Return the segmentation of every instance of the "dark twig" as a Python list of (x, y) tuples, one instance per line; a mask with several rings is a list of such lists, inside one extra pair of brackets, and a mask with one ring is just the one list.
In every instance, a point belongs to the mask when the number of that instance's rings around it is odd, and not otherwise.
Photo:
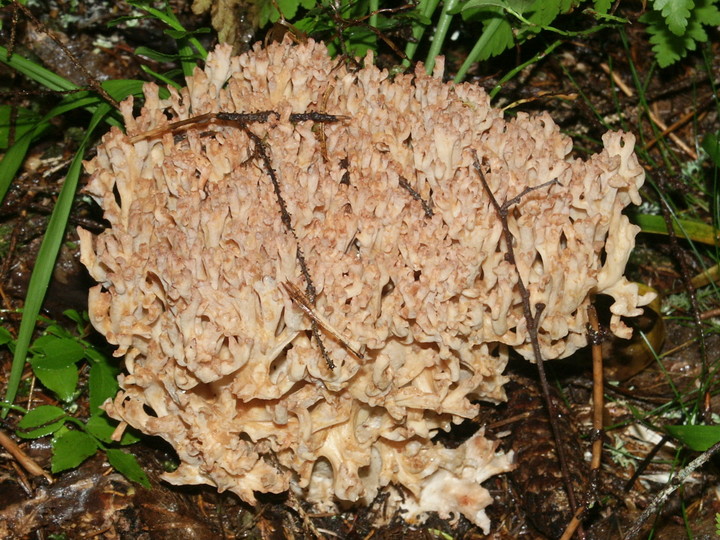
[[(130, 138), (130, 142), (134, 143), (151, 138), (189, 126), (217, 121), (231, 123), (242, 129), (253, 143), (256, 156), (262, 161), (264, 169), (271, 181), (280, 212), (281, 220), (286, 229), (293, 237), (296, 243), (296, 257), (306, 284), (305, 296), (310, 306), (315, 304), (317, 292), (296, 233), (292, 224), (292, 219), (281, 191), (279, 179), (270, 159), (269, 150), (261, 138), (250, 130), (248, 124), (265, 123), (269, 121), (271, 117), (280, 118), (280, 114), (275, 111), (267, 110), (248, 113), (231, 113), (227, 112), (207, 113), (171, 123), (145, 132)], [(347, 116), (330, 114), (311, 111), (310, 112), (290, 114), (289, 119), (291, 123), (310, 121), (321, 123), (330, 123), (348, 120)], [(321, 337), (317, 314), (310, 316), (311, 331), (318, 344), (322, 356), (330, 370), (334, 369), (335, 365), (329, 355)], [(350, 348), (355, 355), (362, 358), (358, 352)], [(299, 297), (294, 299), (297, 303)]]
[[(487, 182), (476, 152), (474, 152), (474, 165), (482, 184), (490, 199), (491, 203), (499, 217), (503, 228), (503, 234), (507, 248), (506, 259), (516, 270), (518, 277), (518, 284), (530, 340), (535, 358), (542, 390), (555, 442), (555, 447), (567, 492), (569, 504), (574, 515), (578, 512), (578, 506), (568, 470), (567, 460), (559, 431), (555, 419), (559, 414), (551, 397), (538, 337), (538, 326), (542, 313), (546, 306), (541, 303), (535, 305), (535, 312), (533, 316), (530, 300), (530, 294), (523, 281), (515, 258), (513, 244), (513, 237), (508, 224), (508, 214), (511, 207), (516, 204), (528, 193), (558, 183), (556, 179), (537, 186), (525, 188), (520, 194), (500, 205), (494, 195)], [(577, 531), (584, 536), (581, 530)]]
[[(164, 126), (160, 126), (156, 128), (131, 137), (129, 142), (134, 143), (161, 135), (168, 132), (174, 132), (184, 127), (217, 121), (245, 125), (256, 123), (267, 123), (271, 117), (280, 118), (279, 112), (268, 110), (248, 113), (229, 113), (225, 112), (207, 113), (181, 120), (176, 121)], [(347, 120), (347, 116), (313, 112), (294, 113), (289, 116), (290, 123), (297, 123), (307, 121), (311, 121), (323, 123), (332, 123)]]
[(398, 48), (392, 40), (376, 27), (366, 22), (375, 16), (383, 14), (394, 15), (412, 9), (416, 6), (412, 3), (408, 3), (403, 5), (391, 8), (382, 8), (374, 11), (361, 17), (352, 19), (342, 18), (338, 5), (333, 5), (329, 14), (336, 26), (334, 34), (325, 41), (330, 42), (337, 38), (340, 42), (340, 46), (343, 56), (350, 58), (343, 34), (348, 29), (354, 27), (359, 27), (370, 31), (387, 45), (403, 60), (409, 60), (404, 52)]
[(415, 190), (412, 187), (407, 180), (403, 177), (399, 177), (399, 185), (403, 188), (409, 192), (413, 199), (417, 200), (421, 205), (424, 211), (427, 218), (432, 218), (434, 214), (432, 209), (429, 203)]
[(623, 490), (626, 494), (630, 491), (637, 480), (644, 472), (657, 454), (672, 437), (666, 433), (655, 445), (650, 452), (646, 455), (641, 463), (637, 466), (635, 471), (631, 478), (625, 483)]
[(10, 41), (7, 48), (7, 55), (8, 59), (11, 58), (14, 52), (16, 44), (16, 28), (18, 24), (19, 20), (19, 14), (18, 9), (20, 5), (16, 0), (12, 5), (11, 30)]
[[(292, 225), (292, 220), (285, 201), (282, 195), (278, 178), (272, 164), (266, 147), (261, 138), (252, 132), (245, 124), (241, 122), (240, 126), (254, 143), (256, 153), (262, 161), (266, 172), (271, 180), (280, 211), (281, 220), (287, 231), (294, 237), (296, 244), (296, 258), (300, 266), (301, 271), (306, 283), (306, 295), (310, 303), (314, 306), (317, 293), (296, 233)], [(317, 342), (321, 353), (329, 369), (333, 370), (335, 366), (326, 349), (321, 337), (318, 324), (314, 318), (310, 318), (311, 331)]]
[(79, 70), (83, 73), (86, 78), (88, 85), (104, 99), (115, 108), (119, 109), (119, 103), (106, 91), (92, 74), (88, 70), (62, 42), (42, 23), (36, 18), (28, 8), (16, 0), (12, 3), (19, 8), (37, 27), (42, 29), (46, 34), (65, 54)]

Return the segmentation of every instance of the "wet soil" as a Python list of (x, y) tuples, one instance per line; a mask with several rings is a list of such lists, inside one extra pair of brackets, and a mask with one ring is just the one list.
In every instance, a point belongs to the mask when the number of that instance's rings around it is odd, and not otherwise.
[[(231, 494), (220, 494), (208, 487), (172, 487), (157, 478), (174, 458), (172, 450), (160, 440), (143, 440), (131, 448), (151, 478), (152, 489), (146, 489), (116, 473), (100, 453), (72, 471), (55, 475), (53, 483), (25, 471), (7, 450), (0, 449), (0, 536), (11, 538), (273, 538), (482, 538), (482, 533), (462, 518), (453, 523), (431, 516), (424, 525), (409, 526), (399, 517), (380, 529), (372, 524), (383, 503), (334, 515), (319, 515), (291, 497), (265, 497), (257, 508), (250, 508)], [(505, 84), (495, 103), (511, 113), (546, 110), (576, 142), (577, 155), (596, 153), (607, 124), (637, 133), (648, 177), (678, 208), (710, 224), (712, 203), (700, 204), (713, 177), (707, 160), (697, 159), (701, 136), (720, 130), (714, 87), (720, 82), (720, 46), (717, 41), (668, 70), (656, 69), (642, 25), (632, 24), (622, 34), (615, 29), (571, 40)], [(664, 353), (659, 360), (648, 353), (638, 336), (628, 342), (604, 341), (605, 383), (604, 453), (597, 487), (591, 492), (588, 457), (594, 434), (591, 427), (592, 368), (588, 352), (547, 365), (556, 396), (574, 490), (580, 501), (596, 500), (583, 522), (584, 538), (620, 539), (678, 468), (696, 456), (662, 433), (658, 426), (682, 419), (661, 418), (658, 408), (671, 403), (698, 401), (698, 379), (718, 364), (720, 341), (713, 315), (720, 298), (717, 294), (702, 297), (704, 347), (690, 306), (680, 307), (665, 321), (654, 311), (635, 322)], [(458, 444), (482, 425), (523, 461), (522, 472), (493, 477), (486, 484), (496, 501), (489, 509), (495, 538), (559, 538), (571, 514), (534, 368), (516, 359), (510, 366), (509, 402), (501, 407), (484, 407), (479, 417), (438, 438), (448, 445)], [(31, 153), (0, 209), (0, 299), (4, 326), (16, 334), (30, 272), (85, 117), (74, 114), (58, 120)], [(131, 54), (139, 44), (170, 52), (172, 43), (158, 24), (146, 19), (137, 27), (106, 28), (108, 20), (130, 13), (125, 3), (57, 1), (47, 2), (35, 12), (96, 78), (145, 78), (141, 64), (160, 72), (163, 66)], [(714, 538), (715, 514), (719, 512), (717, 460), (712, 460), (680, 487), (648, 522), (640, 537), (665, 538)], [(702, 249), (697, 257), (682, 240), (674, 244), (665, 237), (641, 234), (629, 271), (633, 279), (653, 287), (664, 296), (683, 294), (686, 279), (701, 271), (698, 261), (713, 265)], [(44, 315), (61, 320), (64, 309), (84, 309), (90, 280), (79, 261), (74, 228), (79, 225), (98, 233), (104, 226), (99, 209), (79, 194), (44, 308)], [(17, 50), (84, 86), (86, 77), (48, 37), (45, 29), (21, 16), (14, 31)], [(47, 111), (61, 96), (43, 93), (7, 68), (0, 67), (0, 102)], [(490, 90), (509, 69), (531, 57), (545, 45), (533, 42), (475, 68), (469, 78)], [(23, 395), (18, 400), (23, 406), (55, 403), (25, 371)], [(49, 439), (16, 442), (38, 464), (49, 471)], [(172, 3), (182, 22), (192, 29), (209, 24), (208, 18), (194, 15), (184, 0)], [(720, 410), (716, 383), (700, 399), (710, 422)], [(0, 40), (11, 43), (12, 9), (3, 7)], [(0, 391), (4, 392), (12, 354), (0, 350)], [(460, 44), (448, 54), (448, 72), (458, 67), (464, 53)], [(631, 3), (620, 14), (635, 22), (642, 6)], [(11, 414), (0, 429), (12, 437), (18, 418)], [(685, 181), (680, 170), (694, 164), (694, 182)], [(633, 77), (645, 83), (645, 97), (638, 96)], [(648, 186), (645, 198), (656, 202), (658, 193)], [(381, 62), (396, 63), (390, 50), (381, 56)], [(88, 405), (79, 400), (79, 416)]]

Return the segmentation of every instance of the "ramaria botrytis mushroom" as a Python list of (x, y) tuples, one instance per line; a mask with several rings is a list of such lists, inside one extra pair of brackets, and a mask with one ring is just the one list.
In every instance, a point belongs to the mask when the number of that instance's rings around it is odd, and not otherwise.
[[(517, 286), (517, 271), (506, 259), (501, 225), (472, 165), (476, 151), (497, 201), (506, 200), (555, 178), (557, 182), (524, 195), (508, 215), (518, 269), (534, 303), (546, 304), (538, 330), (544, 359), (565, 357), (586, 344), (586, 306), (594, 293), (613, 297), (611, 331), (623, 337), (630, 333), (619, 317), (636, 315), (649, 300), (622, 276), (637, 230), (621, 212), (630, 202), (637, 204), (644, 175), (633, 152), (633, 135), (608, 132), (604, 151), (584, 162), (570, 157), (572, 143), (546, 115), (505, 120), (477, 85), (442, 83), (442, 61), (431, 77), (419, 66), (414, 75), (390, 76), (367, 60), (363, 69), (353, 70), (330, 58), (324, 45), (311, 41), (303, 45), (275, 44), (234, 58), (222, 45), (188, 81), (188, 87), (161, 100), (156, 86), (148, 85), (141, 115), (133, 117), (131, 100), (123, 104), (127, 134), (113, 128), (86, 167), (92, 175), (87, 191), (101, 204), (111, 227), (97, 237), (81, 230), (83, 260), (99, 284), (90, 293), (90, 319), (126, 359), (120, 394), (105, 406), (111, 416), (170, 442), (180, 456), (180, 468), (164, 477), (175, 484), (211, 484), (254, 503), (256, 492), (294, 491), (325, 509), (340, 501), (368, 503), (383, 489), (412, 515), (435, 510), (443, 516), (462, 514), (487, 531), (490, 524), (483, 509), (492, 500), (480, 482), (511, 467), (512, 456), (500, 454), (481, 431), (454, 450), (432, 442), (433, 435), (477, 414), (477, 401), (503, 401), (504, 370), (510, 347), (532, 360), (532, 353)], [(265, 121), (238, 125), (221, 121), (148, 137), (138, 136), (177, 120), (220, 111), (241, 112), (274, 111)], [(323, 358), (307, 312), (288, 292), (307, 288), (296, 250), (301, 249), (317, 293), (310, 309), (335, 332), (319, 331), (333, 369)], [(266, 150), (292, 221), (293, 234), (283, 222), (269, 172), (258, 157), (258, 140)], [(291, 121), (291, 114), (311, 111), (339, 116), (336, 122)]]

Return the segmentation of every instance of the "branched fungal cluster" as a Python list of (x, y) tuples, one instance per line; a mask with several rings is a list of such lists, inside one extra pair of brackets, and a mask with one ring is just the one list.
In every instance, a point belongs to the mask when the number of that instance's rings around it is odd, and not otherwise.
[[(636, 202), (644, 174), (634, 155), (632, 135), (607, 133), (604, 151), (585, 161), (570, 158), (571, 143), (547, 115), (504, 120), (478, 86), (443, 84), (441, 62), (432, 77), (419, 67), (414, 75), (390, 76), (367, 60), (356, 72), (329, 58), (324, 45), (310, 41), (304, 45), (276, 44), (234, 58), (221, 45), (182, 91), (163, 101), (149, 84), (142, 113), (134, 118), (131, 101), (123, 104), (127, 135), (116, 129), (106, 136), (87, 169), (92, 175), (87, 191), (101, 203), (111, 227), (97, 237), (81, 231), (83, 260), (99, 284), (90, 293), (91, 320), (126, 359), (120, 394), (105, 405), (110, 415), (173, 444), (182, 464), (166, 480), (180, 484), (209, 483), (254, 503), (256, 492), (293, 491), (326, 509), (338, 502), (370, 503), (381, 490), (389, 492), (389, 510), (403, 505), (407, 517), (434, 510), (445, 516), (462, 514), (486, 530), (490, 526), (483, 509), (492, 500), (480, 482), (511, 467), (512, 456), (500, 454), (481, 431), (453, 450), (431, 441), (434, 434), (477, 414), (478, 401), (501, 402), (509, 347), (534, 360), (517, 279), (520, 274), (532, 306), (546, 306), (534, 319), (543, 358), (565, 357), (586, 343), (587, 304), (594, 293), (613, 296), (611, 328), (616, 334), (628, 336), (620, 316), (635, 315), (648, 300), (622, 276), (636, 231), (621, 211)], [(503, 228), (486, 189), (505, 206), (515, 265), (508, 260)]]

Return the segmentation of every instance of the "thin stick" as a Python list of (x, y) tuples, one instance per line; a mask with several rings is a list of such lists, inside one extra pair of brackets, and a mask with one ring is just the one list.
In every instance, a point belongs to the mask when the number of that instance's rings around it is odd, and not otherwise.
[(46, 478), (50, 484), (53, 482), (52, 476), (48, 473), (29, 456), (2, 430), (0, 430), (0, 446), (4, 447), (17, 461), (21, 465), (31, 474), (35, 476), (42, 476)]
[(409, 183), (404, 177), (399, 177), (399, 185), (407, 191), (409, 192), (413, 199), (417, 200), (421, 205), (425, 213), (426, 217), (431, 218), (433, 217), (434, 213), (430, 205)]
[[(261, 159), (265, 167), (265, 170), (271, 180), (278, 204), (280, 210), (281, 220), (287, 231), (294, 237), (296, 244), (296, 257), (306, 284), (306, 294), (310, 304), (314, 305), (317, 293), (312, 279), (301, 247), (296, 233), (292, 225), (292, 221), (285, 201), (282, 195), (278, 178), (270, 160), (266, 147), (262, 140), (248, 128), (246, 124), (240, 124), (240, 126), (254, 143), (256, 153)], [(334, 370), (335, 366), (324, 345), (316, 320), (311, 318), (311, 331), (317, 342), (322, 356), (330, 370)]]
[[(690, 111), (686, 113), (677, 120), (667, 127), (656, 137), (647, 142), (644, 147), (645, 151), (649, 149), (657, 143), (661, 137), (668, 135), (695, 117), (702, 110), (712, 103), (716, 97), (712, 96)], [(693, 154), (697, 155), (693, 150)]]
[(57, 45), (79, 70), (83, 73), (87, 80), (88, 85), (107, 101), (110, 104), (118, 110), (119, 104), (101, 85), (97, 80), (64, 44), (42, 23), (36, 18), (28, 8), (16, 0), (12, 3), (21, 9), (28, 18), (37, 26), (42, 29), (53, 42)]
[(585, 507), (581, 507), (574, 513), (571, 520), (568, 524), (563, 534), (559, 540), (570, 540), (577, 529), (581, 526), (582, 520), (583, 515), (585, 511)]
[[(271, 116), (279, 118), (279, 113), (269, 110), (249, 113), (227, 113), (223, 112), (215, 113), (206, 113), (186, 119), (176, 121), (166, 125), (158, 127), (135, 136), (130, 137), (130, 142), (134, 143), (161, 135), (168, 132), (173, 132), (185, 127), (215, 121), (225, 121), (245, 125), (253, 123), (264, 123), (268, 122)], [(294, 113), (290, 115), (289, 119), (291, 123), (297, 123), (307, 121), (312, 121), (324, 123), (330, 123), (348, 120), (349, 117), (342, 115), (332, 115), (324, 113), (312, 112)]]
[(338, 331), (334, 328), (328, 320), (313, 309), (309, 301), (302, 292), (293, 283), (285, 281), (281, 283), (290, 297), (307, 316), (314, 321), (345, 348), (357, 358), (361, 360), (364, 358), (362, 353), (358, 351), (350, 345), (348, 340)]
[[(479, 176), (484, 189), (488, 194), (490, 201), (501, 221), (507, 250), (506, 259), (515, 269), (518, 276), (518, 285), (522, 302), (524, 315), (527, 323), (528, 332), (534, 355), (546, 406), (549, 417), (555, 443), (556, 450), (571, 509), (574, 515), (578, 510), (578, 506), (568, 469), (566, 456), (557, 424), (554, 420), (559, 414), (551, 397), (538, 337), (538, 325), (542, 313), (546, 306), (541, 303), (535, 304), (535, 315), (533, 315), (530, 303), (530, 294), (523, 281), (515, 258), (513, 244), (514, 239), (509, 228), (507, 217), (510, 207), (516, 204), (528, 193), (558, 183), (556, 179), (538, 186), (525, 188), (520, 194), (506, 202), (501, 206), (498, 202), (488, 184), (478, 158), (477, 154), (474, 150), (474, 166)], [(581, 529), (580, 534), (584, 536)]]
[(591, 329), (590, 340), (592, 349), (593, 371), (593, 434), (591, 468), (591, 482), (587, 501), (593, 500), (598, 486), (602, 453), (604, 396), (603, 391), (603, 362), (600, 338), (600, 329), (597, 314), (594, 305), (590, 304), (588, 308), (588, 315)]

